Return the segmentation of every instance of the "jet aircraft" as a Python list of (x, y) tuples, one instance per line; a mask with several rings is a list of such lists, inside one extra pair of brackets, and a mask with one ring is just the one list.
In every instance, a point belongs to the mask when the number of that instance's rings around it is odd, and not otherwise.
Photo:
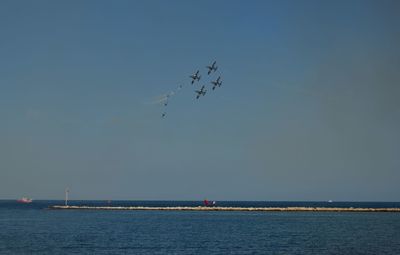
[(217, 65), (216, 67), (216, 61), (214, 61), (211, 66), (206, 66), (209, 70), (208, 69), (208, 74), (209, 76), (211, 72), (214, 71), (214, 72), (217, 71), (218, 67)]
[(170, 96), (174, 94), (174, 92), (170, 92), (170, 93), (166, 95), (163, 101), (164, 101), (163, 105), (166, 106), (167, 106), (169, 102), (169, 98), (172, 97)]
[(219, 88), (222, 84), (222, 81), (220, 79), (221, 77), (220, 76), (216, 79), (218, 80), (212, 81), (211, 82), (213, 85), (212, 89), (214, 90), (218, 85)]
[(192, 78), (191, 84), (193, 84), (196, 80), (199, 81), (200, 81), (201, 76), (199, 74), (199, 70), (196, 70), (198, 71), (194, 74), (188, 77)]
[(205, 86), (203, 85), (200, 90), (196, 90), (195, 92), (197, 93), (196, 99), (199, 99), (200, 96), (205, 96), (206, 92), (205, 88), (204, 90)]

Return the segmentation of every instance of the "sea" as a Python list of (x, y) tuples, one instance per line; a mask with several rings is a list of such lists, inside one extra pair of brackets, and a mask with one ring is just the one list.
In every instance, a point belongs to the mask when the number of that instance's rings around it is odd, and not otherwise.
[[(0, 254), (319, 254), (400, 254), (400, 213), (379, 212), (250, 212), (228, 211), (112, 211), (90, 210), (53, 210), (48, 208), (53, 205), (63, 205), (64, 201), (34, 201), (28, 205), (11, 200), (0, 200)], [(268, 202), (233, 201), (217, 201), (217, 206), (258, 207), (287, 207), (291, 206), (334, 207), (369, 207), (373, 208), (400, 207), (400, 203), (372, 202)], [(202, 205), (202, 201), (70, 201), (69, 205), (115, 206), (197, 206)]]

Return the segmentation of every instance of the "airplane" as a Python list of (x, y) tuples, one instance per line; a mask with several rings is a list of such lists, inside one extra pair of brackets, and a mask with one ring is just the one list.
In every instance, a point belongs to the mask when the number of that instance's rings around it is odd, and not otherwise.
[(171, 93), (166, 95), (164, 99), (164, 106), (167, 106), (169, 102), (169, 98), (170, 98), (172, 94), (173, 96), (173, 92), (171, 92)]
[(192, 78), (191, 84), (193, 84), (196, 80), (199, 81), (200, 81), (201, 76), (199, 74), (199, 70), (196, 70), (198, 71), (194, 74), (188, 77)]
[(220, 75), (217, 79), (218, 80), (212, 81), (211, 82), (213, 85), (212, 89), (214, 90), (218, 85), (219, 88), (222, 84), (222, 81), (220, 81), (220, 77), (221, 79)]
[(208, 74), (209, 76), (211, 72), (214, 71), (214, 72), (217, 71), (218, 67), (217, 65), (216, 67), (216, 61), (214, 61), (211, 66), (206, 66), (209, 70), (208, 69)]
[(205, 86), (203, 85), (200, 90), (196, 90), (195, 92), (197, 93), (196, 99), (199, 99), (200, 96), (205, 96), (206, 92), (205, 88), (204, 90)]

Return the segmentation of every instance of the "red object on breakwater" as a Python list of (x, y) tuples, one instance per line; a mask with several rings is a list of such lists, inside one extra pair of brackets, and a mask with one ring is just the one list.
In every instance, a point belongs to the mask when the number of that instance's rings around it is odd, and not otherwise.
[(207, 200), (206, 198), (203, 202), (203, 203), (205, 207), (216, 206), (216, 202), (215, 201), (211, 201), (213, 202)]

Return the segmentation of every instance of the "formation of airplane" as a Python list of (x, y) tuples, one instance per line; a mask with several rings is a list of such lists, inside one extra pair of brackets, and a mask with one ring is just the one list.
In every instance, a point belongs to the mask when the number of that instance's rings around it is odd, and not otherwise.
[[(214, 61), (211, 65), (207, 65), (206, 67), (208, 70), (208, 75), (212, 74), (210, 73), (212, 72), (216, 72), (218, 68), (216, 61)], [(220, 75), (215, 81), (211, 81), (211, 82), (213, 85), (212, 90), (216, 90), (214, 89), (218, 86), (219, 88), (222, 84), (221, 77)], [(205, 85), (203, 85), (201, 89), (202, 90), (196, 90), (195, 92), (197, 93), (196, 98), (197, 100), (200, 96), (204, 96), (206, 94)], [(199, 74), (199, 69), (195, 74), (195, 76), (198, 76)], [(194, 79), (192, 76), (192, 84), (194, 83)]]
[[(162, 102), (163, 102), (164, 108), (168, 106), (170, 97), (176, 94), (179, 90), (183, 89), (184, 85), (179, 85), (175, 90), (168, 93), (164, 98)], [(200, 72), (198, 69), (195, 73), (189, 76), (191, 79), (191, 84), (194, 85), (196, 81), (200, 82), (201, 77)], [(215, 73), (218, 69), (217, 63), (215, 60), (211, 65), (207, 65), (206, 68), (208, 69), (207, 74), (210, 75), (211, 73)], [(205, 96), (207, 91), (206, 86), (207, 85), (201, 85), (203, 86), (199, 90), (195, 90), (196, 95), (195, 96), (198, 100), (201, 96)], [(212, 85), (212, 90), (215, 90), (216, 87), (221, 87), (222, 83), (222, 80), (220, 75), (216, 80), (211, 80), (210, 82)], [(161, 116), (163, 118), (167, 117), (166, 116), (166, 111), (164, 111)]]

